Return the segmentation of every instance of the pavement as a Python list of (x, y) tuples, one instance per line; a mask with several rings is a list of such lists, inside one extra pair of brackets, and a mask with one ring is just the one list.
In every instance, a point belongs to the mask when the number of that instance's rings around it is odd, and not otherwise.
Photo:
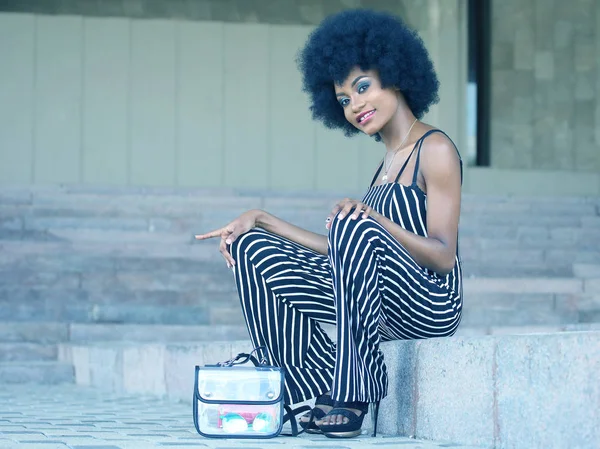
[(380, 435), (374, 438), (367, 435), (345, 440), (332, 440), (320, 435), (302, 435), (295, 438), (282, 436), (266, 440), (206, 439), (197, 434), (192, 421), (191, 405), (157, 397), (128, 394), (107, 393), (100, 390), (69, 385), (46, 386), (40, 385), (0, 385), (0, 449), (11, 448), (26, 449), (133, 449), (160, 448), (267, 449), (322, 449), (387, 448), (416, 449), (437, 449), (441, 448), (470, 449), (475, 447), (442, 442), (425, 441), (404, 437)]

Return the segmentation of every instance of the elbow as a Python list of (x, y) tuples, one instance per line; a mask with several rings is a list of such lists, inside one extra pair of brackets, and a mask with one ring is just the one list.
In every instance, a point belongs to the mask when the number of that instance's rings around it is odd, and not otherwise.
[(445, 248), (444, 254), (440, 259), (438, 264), (435, 268), (435, 272), (442, 276), (445, 276), (451, 273), (455, 266), (456, 262), (455, 258), (455, 254), (448, 249), (450, 248)]
[(442, 266), (444, 267), (440, 267), (436, 270), (435, 271), (441, 276), (446, 276), (452, 272), (453, 266)]

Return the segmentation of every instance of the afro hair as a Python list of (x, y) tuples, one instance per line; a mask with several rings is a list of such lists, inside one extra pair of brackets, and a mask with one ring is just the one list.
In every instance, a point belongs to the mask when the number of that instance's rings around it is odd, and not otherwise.
[(310, 34), (304, 48), (300, 50), (297, 61), (303, 80), (303, 90), (309, 94), (310, 104), (313, 119), (322, 121), (327, 128), (341, 128), (348, 137), (360, 132), (347, 121), (335, 95), (334, 84), (342, 84), (353, 68), (358, 66), (363, 70), (377, 70), (383, 88), (392, 87), (398, 88), (404, 96), (413, 114), (418, 118), (422, 118), (432, 105), (439, 101), (438, 93), (439, 83), (434, 67), (421, 38), (400, 19), (388, 13), (362, 9), (351, 9), (329, 16)]

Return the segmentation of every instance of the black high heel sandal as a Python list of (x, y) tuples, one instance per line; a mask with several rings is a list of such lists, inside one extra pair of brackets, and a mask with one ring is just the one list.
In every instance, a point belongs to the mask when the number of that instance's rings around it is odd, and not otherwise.
[(326, 412), (316, 406), (321, 405), (332, 407), (336, 405), (329, 394), (324, 394), (316, 398), (315, 405), (311, 410), (310, 413), (302, 416), (301, 419), (308, 415), (308, 421), (304, 421), (300, 420), (299, 423), (306, 433), (313, 434), (321, 434), (322, 432), (321, 428), (316, 425), (316, 421), (318, 421), (322, 419), (326, 416)]
[[(352, 438), (360, 435), (362, 431), (361, 429), (364, 418), (368, 411), (369, 407), (369, 403), (363, 402), (336, 402), (333, 408), (326, 416), (342, 415), (348, 419), (348, 423), (321, 425), (320, 428), (323, 434), (330, 438)], [(373, 428), (372, 436), (376, 437), (378, 419), (379, 405), (379, 401), (373, 403), (371, 412)], [(348, 409), (354, 409), (358, 410), (362, 413), (358, 415)]]

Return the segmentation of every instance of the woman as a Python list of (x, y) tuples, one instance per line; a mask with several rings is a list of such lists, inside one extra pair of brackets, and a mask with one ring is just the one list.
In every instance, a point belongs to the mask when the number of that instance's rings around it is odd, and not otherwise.
[[(299, 422), (307, 431), (333, 437), (353, 437), (359, 435), (369, 403), (375, 404), (375, 429), (379, 401), (387, 395), (387, 372), (379, 342), (398, 339), (419, 339), (454, 335), (460, 322), (462, 306), (462, 279), (457, 243), (461, 191), (462, 163), (457, 150), (446, 134), (419, 120), (437, 100), (438, 80), (427, 52), (417, 34), (398, 19), (388, 14), (364, 10), (348, 10), (325, 19), (309, 38), (298, 59), (305, 91), (310, 95), (312, 116), (331, 128), (340, 128), (348, 137), (362, 131), (384, 144), (386, 154), (362, 200), (343, 199), (334, 207), (326, 221), (327, 236), (304, 230), (261, 210), (250, 210), (222, 228), (196, 237), (200, 239), (221, 237), (220, 251), (233, 271), (253, 346), (267, 346), (269, 362), (286, 369), (285, 401), (289, 404), (317, 397), (314, 409)], [(333, 343), (319, 323), (337, 324), (337, 343)]]

